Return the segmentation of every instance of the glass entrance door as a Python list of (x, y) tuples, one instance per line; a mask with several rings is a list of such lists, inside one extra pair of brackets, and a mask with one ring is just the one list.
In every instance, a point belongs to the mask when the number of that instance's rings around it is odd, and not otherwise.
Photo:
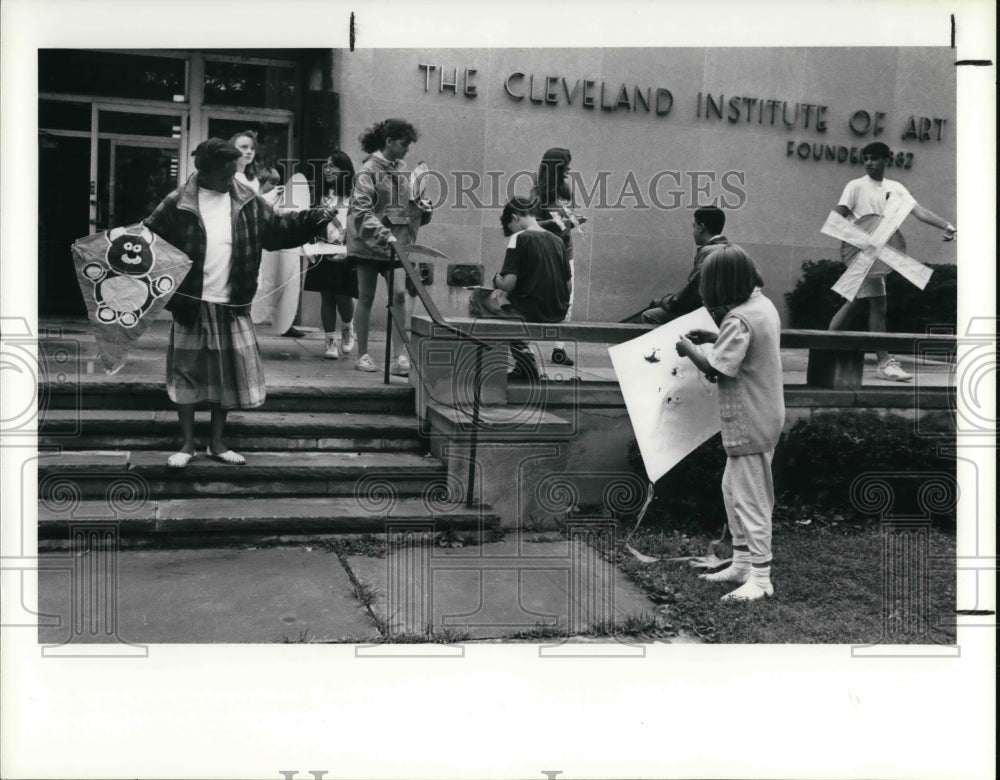
[(188, 108), (165, 105), (133, 105), (128, 103), (92, 102), (88, 99), (64, 98), (39, 101), (39, 312), (48, 315), (79, 316), (85, 314), (70, 249), (74, 240), (105, 229), (136, 223), (149, 214), (186, 174)]
[(180, 112), (140, 110), (123, 110), (122, 106), (96, 108), (96, 131), (91, 145), (97, 148), (92, 163), (97, 197), (92, 201), (94, 231), (133, 224), (149, 215), (166, 195), (178, 186), (181, 173), (181, 152), (185, 137), (186, 117)]
[(107, 189), (107, 201), (108, 227), (133, 224), (148, 216), (164, 197), (177, 187), (178, 159), (176, 148), (151, 142), (112, 140), (110, 144)]
[(86, 309), (77, 280), (70, 248), (74, 241), (91, 233), (88, 217), (90, 154), (90, 141), (84, 133), (79, 136), (65, 136), (42, 132), (39, 139), (38, 238), (38, 310), (41, 315), (86, 316)]

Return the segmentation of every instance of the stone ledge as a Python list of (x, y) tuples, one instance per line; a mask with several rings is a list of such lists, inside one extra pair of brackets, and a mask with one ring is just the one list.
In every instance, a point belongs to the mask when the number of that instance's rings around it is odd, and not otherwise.
[(385, 533), (388, 523), (427, 523), (434, 531), (445, 527), (466, 530), (497, 527), (500, 516), (489, 506), (466, 507), (459, 503), (407, 498), (397, 500), (390, 505), (374, 504), (367, 506), (353, 497), (259, 499), (236, 503), (200, 498), (149, 501), (116, 517), (110, 516), (107, 501), (80, 501), (71, 514), (56, 512), (40, 503), (38, 513), (39, 537), (49, 539), (68, 533), (70, 525), (91, 522), (113, 522), (121, 534), (166, 537), (177, 534), (196, 535), (224, 532), (235, 533)]
[[(480, 409), (480, 418), (477, 434), (480, 441), (510, 440), (512, 436), (531, 441), (557, 441), (567, 439), (575, 433), (575, 426), (564, 418), (538, 408), (533, 409), (513, 406), (485, 406)], [(472, 425), (471, 409), (467, 411), (431, 403), (427, 408), (427, 421), (431, 428), (431, 435), (443, 435), (451, 439), (465, 439), (471, 435)]]
[[(955, 408), (955, 388), (916, 386), (867, 387), (843, 390), (820, 388), (807, 385), (784, 385), (786, 407), (813, 407), (818, 408), (835, 407), (920, 409), (933, 410)], [(624, 408), (624, 400), (616, 384), (583, 382), (565, 385), (542, 383), (546, 409), (555, 410), (576, 406), (580, 408)], [(510, 385), (509, 402), (514, 405), (527, 403), (533, 390), (525, 386)]]

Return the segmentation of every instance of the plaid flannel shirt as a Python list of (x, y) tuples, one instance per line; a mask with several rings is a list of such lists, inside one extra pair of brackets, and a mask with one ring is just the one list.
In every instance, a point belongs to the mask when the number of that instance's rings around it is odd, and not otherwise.
[[(296, 247), (311, 241), (330, 218), (324, 209), (312, 209), (280, 214), (249, 188), (233, 180), (229, 190), (232, 206), (232, 262), (230, 276), (230, 302), (241, 315), (248, 313), (256, 291), (262, 250), (271, 251)], [(192, 262), (192, 267), (166, 307), (181, 321), (190, 321), (196, 316), (202, 292), (206, 246), (206, 232), (198, 207), (198, 189), (197, 174), (193, 174), (184, 185), (168, 195), (144, 222), (148, 228), (186, 254)]]

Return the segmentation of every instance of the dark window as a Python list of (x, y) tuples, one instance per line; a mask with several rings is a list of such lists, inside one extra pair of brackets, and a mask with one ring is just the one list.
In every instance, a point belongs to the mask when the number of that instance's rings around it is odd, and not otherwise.
[(295, 108), (296, 91), (294, 66), (287, 67), (207, 60), (205, 66), (204, 103), (209, 104), (231, 106), (251, 106), (292, 110)]
[(152, 136), (167, 138), (180, 138), (181, 132), (181, 117), (177, 116), (127, 112), (115, 112), (101, 110), (99, 116), (99, 132), (106, 133)]
[(55, 129), (85, 131), (89, 131), (91, 124), (91, 106), (89, 102), (82, 103), (65, 101), (39, 100), (39, 106), (38, 127), (42, 129)]
[(73, 49), (48, 49), (39, 51), (38, 89), (42, 92), (46, 92), (171, 101), (186, 100), (186, 59)]

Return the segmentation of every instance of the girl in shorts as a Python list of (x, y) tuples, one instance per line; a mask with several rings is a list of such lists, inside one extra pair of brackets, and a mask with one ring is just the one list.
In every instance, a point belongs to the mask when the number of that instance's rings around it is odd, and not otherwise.
[[(321, 296), (321, 318), (325, 334), (325, 359), (338, 359), (342, 353), (346, 357), (353, 351), (355, 344), (353, 324), (356, 300), (359, 294), (357, 273), (353, 264), (345, 256), (321, 255), (311, 259), (304, 286), (305, 291), (319, 292)], [(351, 197), (355, 172), (350, 158), (342, 151), (334, 150), (323, 167), (323, 193), (321, 205), (335, 212), (334, 221), (328, 224), (325, 239), (330, 243), (343, 245), (346, 239), (345, 228)], [(338, 313), (342, 324), (342, 332), (339, 350), (336, 341)]]

